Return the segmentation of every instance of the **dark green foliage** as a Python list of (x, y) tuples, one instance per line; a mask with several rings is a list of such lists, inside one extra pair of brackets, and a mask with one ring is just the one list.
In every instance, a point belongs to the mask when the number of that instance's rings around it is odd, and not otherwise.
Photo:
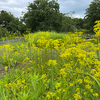
[(84, 27), (84, 19), (80, 18), (76, 18), (72, 19), (76, 28), (79, 29), (83, 29)]
[[(85, 22), (84, 19), (80, 18), (72, 18), (72, 16), (75, 12), (74, 11), (70, 11), (70, 13), (64, 14), (60, 13), (59, 8), (59, 3), (58, 5), (57, 0), (55, 1), (56, 0), (49, 1), (51, 0), (34, 0), (34, 2), (29, 4), (29, 6), (27, 8), (28, 12), (23, 14), (25, 15), (21, 18), (19, 19), (21, 20), (20, 22), (18, 18), (16, 18), (9, 12), (3, 11), (5, 10), (0, 11), (0, 25), (2, 25), (2, 22), (5, 21), (5, 28), (12, 33), (17, 32), (15, 31), (20, 31), (21, 35), (23, 33), (25, 34), (30, 33), (25, 30), (28, 28), (32, 29), (31, 30), (31, 32), (42, 31), (55, 31), (59, 33), (60, 32), (71, 32), (69, 31), (73, 32), (76, 29), (84, 29), (84, 27), (89, 30), (92, 26), (91, 21), (89, 15), (85, 15), (89, 17), (85, 17)], [(88, 8), (87, 10), (87, 14), (88, 14)], [(95, 0), (93, 1), (97, 1), (99, 0)], [(25, 24), (22, 23), (24, 22)]]
[[(62, 32), (73, 32), (76, 28), (77, 30), (84, 29), (84, 19), (80, 18), (73, 18), (72, 15), (76, 12), (73, 11), (72, 13), (70, 10), (70, 13), (68, 13), (63, 16), (62, 25)], [(69, 14), (70, 14), (70, 15), (69, 16)]]
[(9, 13), (3, 10), (1, 11), (0, 12), (0, 23), (1, 25), (4, 20), (5, 22), (5, 27), (8, 25), (11, 20), (12, 20), (13, 16), (9, 11)]
[(23, 19), (22, 18), (23, 22), (27, 23), (26, 24), (26, 28), (27, 27), (31, 28), (32, 31), (39, 31), (37, 30), (44, 31), (49, 31), (54, 30), (58, 32), (61, 31), (62, 23), (61, 24), (62, 20), (63, 14), (59, 12), (59, 4), (54, 0), (51, 1), (47, 0), (36, 0), (32, 3), (30, 3), (29, 7), (28, 5), (28, 10), (26, 14), (25, 12)]
[(25, 27), (24, 23), (23, 25), (21, 21), (19, 21), (19, 19), (14, 17), (10, 12), (7, 12), (3, 10), (1, 11), (0, 12), (0, 24), (1, 26), (4, 20), (4, 23), (5, 21), (4, 26), (9, 32), (10, 30), (12, 34), (13, 33), (16, 31), (20, 31), (22, 33), (26, 30)]
[(93, 0), (89, 6), (90, 7), (86, 9), (86, 13), (84, 14), (86, 14), (85, 19), (85, 24), (86, 22), (85, 27), (85, 28), (91, 31), (93, 31), (94, 22), (97, 20), (100, 20), (100, 0)]
[(75, 28), (74, 23), (71, 17), (67, 16), (65, 16), (63, 17), (62, 26), (62, 32), (65, 32), (74, 31), (74, 30), (76, 27)]
[(6, 28), (2, 28), (2, 26), (0, 26), (0, 38), (3, 37), (10, 35), (9, 34), (8, 30)]
[(12, 17), (14, 18), (8, 23), (10, 24), (6, 26), (8, 30), (8, 31), (12, 31), (13, 33), (17, 31), (20, 31), (22, 34), (23, 30), (25, 31), (24, 27), (25, 29), (25, 25), (21, 23), (23, 22), (19, 21), (19, 19), (17, 18)]

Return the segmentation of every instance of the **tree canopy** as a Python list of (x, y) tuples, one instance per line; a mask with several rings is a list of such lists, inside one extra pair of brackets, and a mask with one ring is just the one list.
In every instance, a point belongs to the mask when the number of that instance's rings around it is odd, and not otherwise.
[(37, 31), (39, 30), (43, 31), (47, 30), (45, 31), (49, 30), (49, 31), (51, 30), (60, 31), (62, 26), (62, 20), (63, 14), (59, 12), (59, 4), (54, 0), (51, 1), (47, 0), (36, 0), (32, 3), (30, 3), (27, 10), (28, 10), (27, 13), (24, 14), (23, 20), (25, 23), (27, 27), (31, 28), (32, 31)]
[[(55, 1), (56, 0), (49, 1), (51, 0), (34, 0), (33, 3), (29, 3), (29, 6), (27, 8), (27, 12), (23, 14), (25, 15), (22, 17), (20, 17), (21, 22), (20, 20), (19, 22), (19, 19), (14, 17), (10, 12), (3, 11), (5, 10), (0, 11), (0, 25), (4, 25), (2, 24), (4, 21), (5, 26), (4, 24), (5, 28), (9, 31), (12, 31), (13, 33), (18, 30), (19, 31), (22, 33), (27, 29), (29, 29), (30, 28), (32, 32), (39, 31), (39, 30), (42, 31), (53, 31), (51, 30), (58, 32), (65, 32), (74, 31), (74, 29), (83, 29), (84, 27), (84, 19), (78, 18), (73, 18), (72, 16), (75, 12), (76, 11), (71, 11), (68, 13), (63, 13), (65, 14), (60, 13), (59, 8), (59, 3), (58, 5), (57, 0)], [(87, 22), (85, 26), (89, 26), (89, 28), (91, 23), (90, 19), (92, 19), (88, 16), (90, 16), (88, 12), (89, 8), (87, 9), (87, 13), (86, 18), (85, 16)], [(22, 23), (24, 22), (25, 24)]]
[(12, 20), (13, 16), (9, 11), (9, 13), (3, 10), (1, 11), (0, 12), (0, 24), (4, 23), (2, 22), (5, 21), (5, 26), (8, 25), (11, 20)]
[(0, 12), (0, 25), (4, 24), (4, 27), (9, 31), (15, 32), (16, 31), (20, 31), (22, 33), (25, 29), (25, 24), (24, 26), (20, 20), (19, 22), (19, 19), (14, 17), (12, 13), (11, 15), (11, 12), (8, 12), (3, 10), (1, 11)]
[(94, 23), (96, 20), (100, 20), (100, 0), (93, 0), (89, 6), (90, 7), (86, 9), (86, 13), (84, 14), (86, 14), (85, 19), (85, 24), (86, 22), (85, 27), (86, 28), (92, 31), (93, 29)]

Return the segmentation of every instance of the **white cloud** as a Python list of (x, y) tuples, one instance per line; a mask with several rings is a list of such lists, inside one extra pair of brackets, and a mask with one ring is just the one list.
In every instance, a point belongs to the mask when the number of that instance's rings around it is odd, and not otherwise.
[(19, 17), (22, 15), (22, 11), (26, 12), (26, 9), (25, 8), (30, 4), (27, 2), (33, 2), (33, 0), (27, 0), (29, 1), (25, 0), (0, 0), (0, 11), (3, 10), (8, 11), (6, 12), (11, 12), (14, 16), (15, 17), (21, 18)]
[[(63, 13), (67, 13), (71, 11), (75, 11), (77, 13), (72, 16), (76, 17), (80, 17), (82, 18), (86, 15), (84, 15), (85, 11), (89, 6), (89, 4), (90, 4), (92, 0), (58, 0), (58, 2), (60, 6), (60, 12)], [(29, 2), (33, 2), (35, 0), (0, 0), (0, 11), (3, 10), (8, 11), (6, 12), (11, 12), (14, 16), (20, 18), (21, 15), (22, 17), (22, 11), (27, 12), (26, 8), (29, 4)]]
[(76, 14), (72, 16), (76, 17), (81, 18), (79, 17), (83, 18), (85, 15), (84, 16), (85, 10), (89, 7), (89, 3), (90, 4), (92, 0), (59, 0), (58, 2), (60, 5), (60, 12), (64, 13), (72, 11), (75, 11), (76, 13)]

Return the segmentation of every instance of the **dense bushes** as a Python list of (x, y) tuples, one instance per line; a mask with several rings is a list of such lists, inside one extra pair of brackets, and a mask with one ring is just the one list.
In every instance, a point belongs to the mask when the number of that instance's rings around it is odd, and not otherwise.
[(3, 37), (10, 35), (9, 34), (8, 30), (6, 28), (2, 28), (0, 25), (0, 38)]

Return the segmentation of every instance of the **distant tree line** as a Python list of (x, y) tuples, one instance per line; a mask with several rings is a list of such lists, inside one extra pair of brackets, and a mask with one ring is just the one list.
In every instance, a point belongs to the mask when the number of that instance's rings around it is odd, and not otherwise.
[(84, 17), (85, 23), (84, 27), (89, 30), (92, 31), (93, 31), (93, 26), (96, 24), (94, 23), (96, 20), (100, 20), (100, 0), (93, 0), (89, 6), (90, 7), (86, 9), (86, 13), (84, 14), (87, 16)]
[(39, 31), (37, 30), (43, 31), (47, 31), (47, 30), (49, 31), (53, 30), (59, 32), (65, 32), (74, 31), (74, 29), (83, 29), (84, 19), (78, 18), (71, 18), (71, 16), (61, 13), (60, 14), (59, 8), (59, 4), (54, 0), (51, 1), (47, 0), (36, 0), (32, 3), (30, 3), (27, 10), (28, 10), (27, 13), (25, 13), (21, 21), (22, 21), (27, 25), (25, 26), (31, 28), (32, 31)]
[[(27, 8), (27, 11), (21, 19), (20, 17), (20, 21), (17, 17), (16, 19), (10, 12), (3, 11), (5, 10), (0, 11), (0, 25), (4, 28), (8, 30), (9, 31), (13, 32), (13, 33), (18, 30), (19, 31), (22, 33), (28, 28), (30, 28), (32, 32), (39, 31), (53, 31), (51, 30), (58, 32), (67, 32), (74, 31), (76, 29), (80, 30), (81, 29), (86, 29), (90, 31), (88, 32), (93, 32), (93, 27), (94, 23), (96, 20), (100, 20), (100, 0), (93, 0), (89, 6), (86, 10), (85, 16), (86, 15), (83, 19), (81, 18), (73, 18), (69, 15), (71, 14), (60, 13), (59, 8), (59, 4), (54, 0), (51, 1), (47, 0), (35, 0), (32, 4), (31, 2)], [(73, 12), (72, 14), (74, 14)], [(1, 27), (0, 28), (1, 30)]]
[(14, 17), (10, 12), (7, 12), (3, 10), (1, 11), (0, 12), (0, 26), (4, 27), (5, 28), (9, 31), (13, 32), (13, 33), (18, 30), (18, 31), (23, 32), (25, 29), (25, 25), (20, 21), (19, 20), (19, 19)]

